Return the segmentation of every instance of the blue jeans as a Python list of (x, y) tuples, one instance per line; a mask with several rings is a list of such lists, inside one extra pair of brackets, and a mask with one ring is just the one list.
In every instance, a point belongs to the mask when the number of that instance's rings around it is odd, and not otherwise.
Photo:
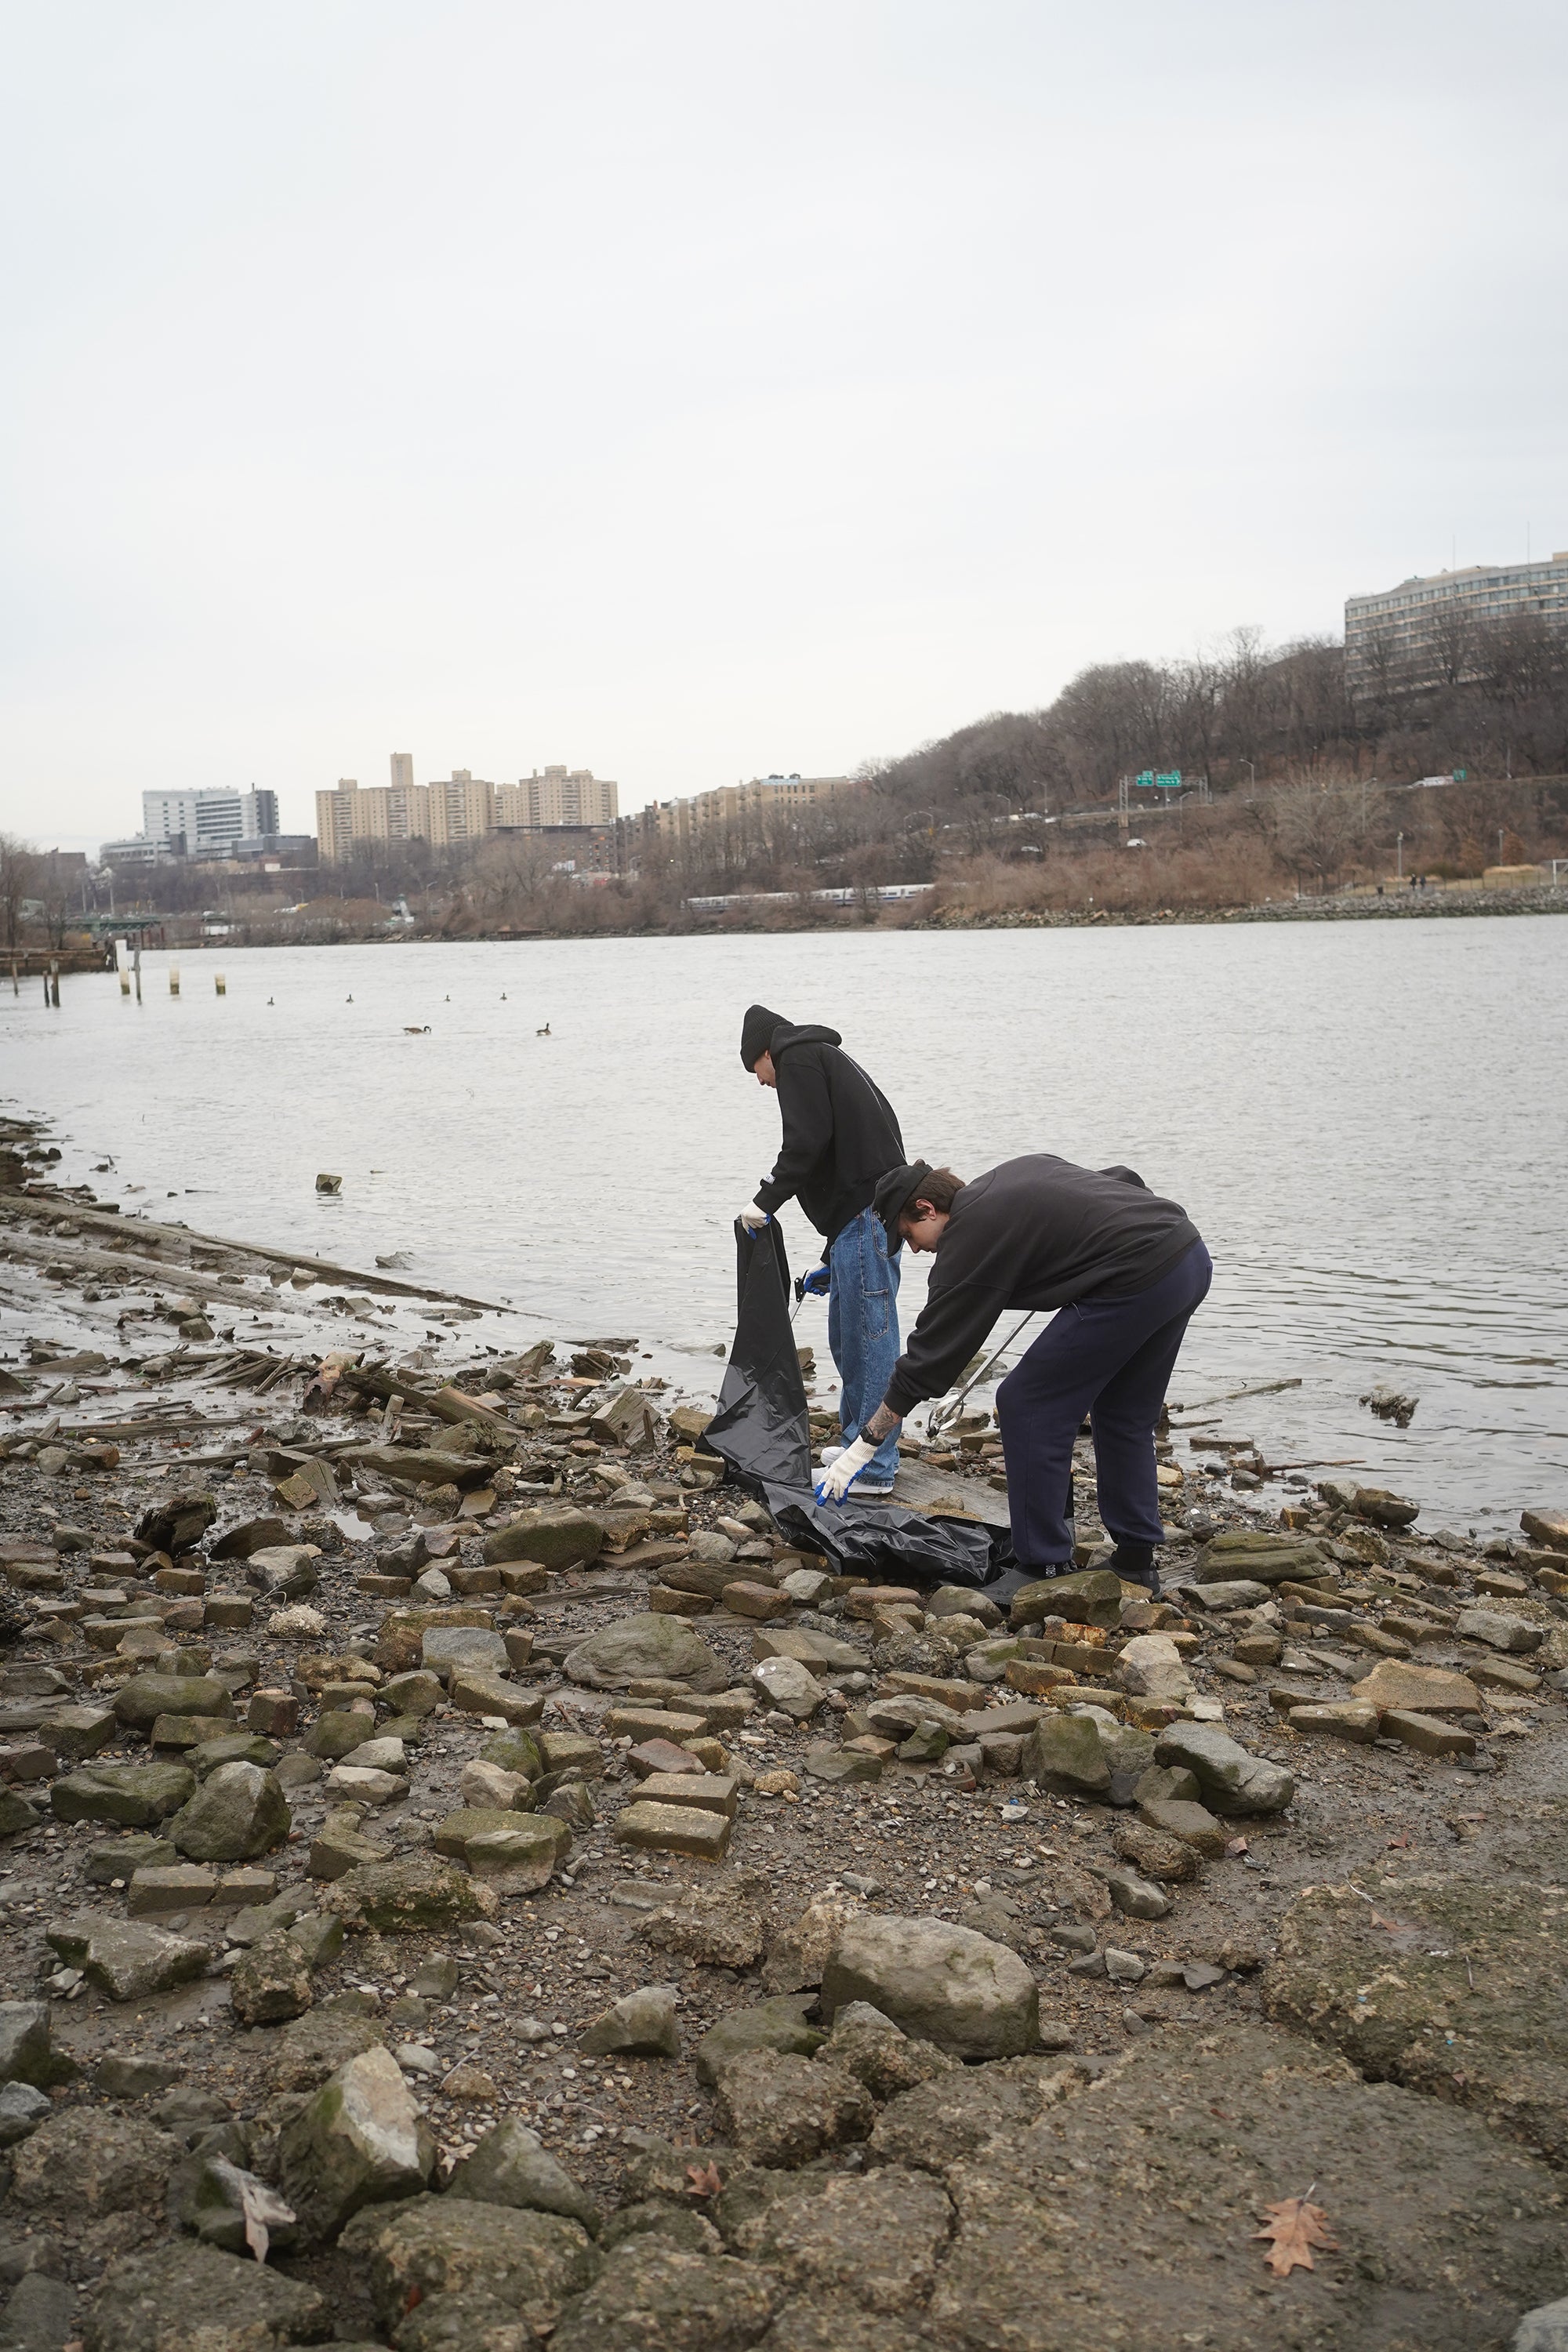
[(1014, 1549), (1020, 1567), (1038, 1571), (1071, 1564), (1074, 1531), (1069, 1517), (1073, 1444), (1086, 1413), (1092, 1423), (1100, 1518), (1113, 1540), (1153, 1548), (1164, 1541), (1157, 1487), (1154, 1430), (1188, 1321), (1209, 1290), (1213, 1272), (1208, 1252), (1200, 1239), (1153, 1286), (1133, 1296), (1108, 1300), (1090, 1299), (1061, 1308), (997, 1391), (997, 1416), (1004, 1447)]
[[(885, 1227), (869, 1206), (843, 1228), (831, 1244), (828, 1343), (841, 1381), (841, 1424), (846, 1444), (851, 1443), (882, 1402), (900, 1349), (897, 1301), (900, 1270), (899, 1255), (889, 1255)], [(890, 1486), (898, 1466), (897, 1431), (883, 1443), (856, 1485), (871, 1491)]]

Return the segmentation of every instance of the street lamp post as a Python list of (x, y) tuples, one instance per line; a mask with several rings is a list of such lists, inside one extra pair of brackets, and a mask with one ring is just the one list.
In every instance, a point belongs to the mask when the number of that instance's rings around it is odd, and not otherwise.
[(1404, 833), (1400, 830), (1396, 836), (1396, 879), (1403, 879), (1403, 864), (1402, 859)]

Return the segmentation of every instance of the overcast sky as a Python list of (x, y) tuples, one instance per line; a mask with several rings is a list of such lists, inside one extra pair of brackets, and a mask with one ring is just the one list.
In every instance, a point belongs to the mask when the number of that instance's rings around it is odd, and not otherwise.
[(1560, 2), (1123, 0), (1094, 10), (1048, 0), (29, 0), (0, 7), (4, 354), (0, 825), (72, 846), (137, 829), (144, 786), (273, 785), (289, 829), (313, 829), (313, 791), (344, 775), (382, 783), (392, 750), (411, 750), (421, 780), (462, 766), (500, 782), (558, 761), (619, 780), (623, 808), (773, 770), (837, 773), (1002, 708), (1037, 708), (1089, 660), (1184, 652), (1243, 622), (1277, 637), (1338, 631), (1344, 594), (1445, 566), (1568, 548), (1563, 140), (1568, 16)]

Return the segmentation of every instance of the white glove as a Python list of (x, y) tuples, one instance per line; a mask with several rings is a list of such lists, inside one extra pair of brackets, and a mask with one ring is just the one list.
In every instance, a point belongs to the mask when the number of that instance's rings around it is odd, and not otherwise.
[(842, 1451), (832, 1464), (826, 1467), (814, 1489), (817, 1503), (840, 1503), (855, 1479), (875, 1457), (877, 1447), (864, 1438), (858, 1438)]
[(750, 1202), (740, 1212), (738, 1221), (753, 1235), (770, 1222), (769, 1213), (761, 1210), (754, 1202)]

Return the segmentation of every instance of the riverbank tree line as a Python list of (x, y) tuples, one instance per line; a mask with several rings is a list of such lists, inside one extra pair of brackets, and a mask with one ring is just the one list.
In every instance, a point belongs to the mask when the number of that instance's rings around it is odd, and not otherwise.
[[(416, 842), (367, 845), (349, 865), (321, 869), (290, 903), (275, 882), (176, 866), (120, 877), (122, 890), (176, 918), (220, 908), (248, 939), (353, 938), (396, 930), (443, 936), (677, 929), (710, 920), (787, 928), (824, 919), (815, 889), (865, 892), (849, 918), (908, 923), (947, 905), (980, 915), (1072, 908), (1209, 910), (1418, 874), (1447, 882), (1568, 854), (1568, 635), (1530, 615), (1485, 625), (1456, 614), (1426, 674), (1412, 678), (1391, 646), (1376, 646), (1353, 692), (1340, 643), (1310, 638), (1270, 648), (1249, 628), (1188, 659), (1093, 664), (1039, 710), (994, 713), (909, 752), (864, 763), (851, 789), (799, 812), (757, 812), (675, 843), (623, 822), (613, 876), (563, 872), (559, 846), (528, 834), (494, 835), (457, 857)], [(0, 849), (0, 929), (15, 941), (37, 863), (16, 842)], [(868, 894), (889, 882), (933, 885), (922, 899), (879, 907)], [(691, 908), (692, 898), (738, 896), (747, 903), (715, 914)], [(63, 894), (56, 887), (44, 920), (64, 932)], [(1181, 778), (1153, 789), (1138, 777)]]

